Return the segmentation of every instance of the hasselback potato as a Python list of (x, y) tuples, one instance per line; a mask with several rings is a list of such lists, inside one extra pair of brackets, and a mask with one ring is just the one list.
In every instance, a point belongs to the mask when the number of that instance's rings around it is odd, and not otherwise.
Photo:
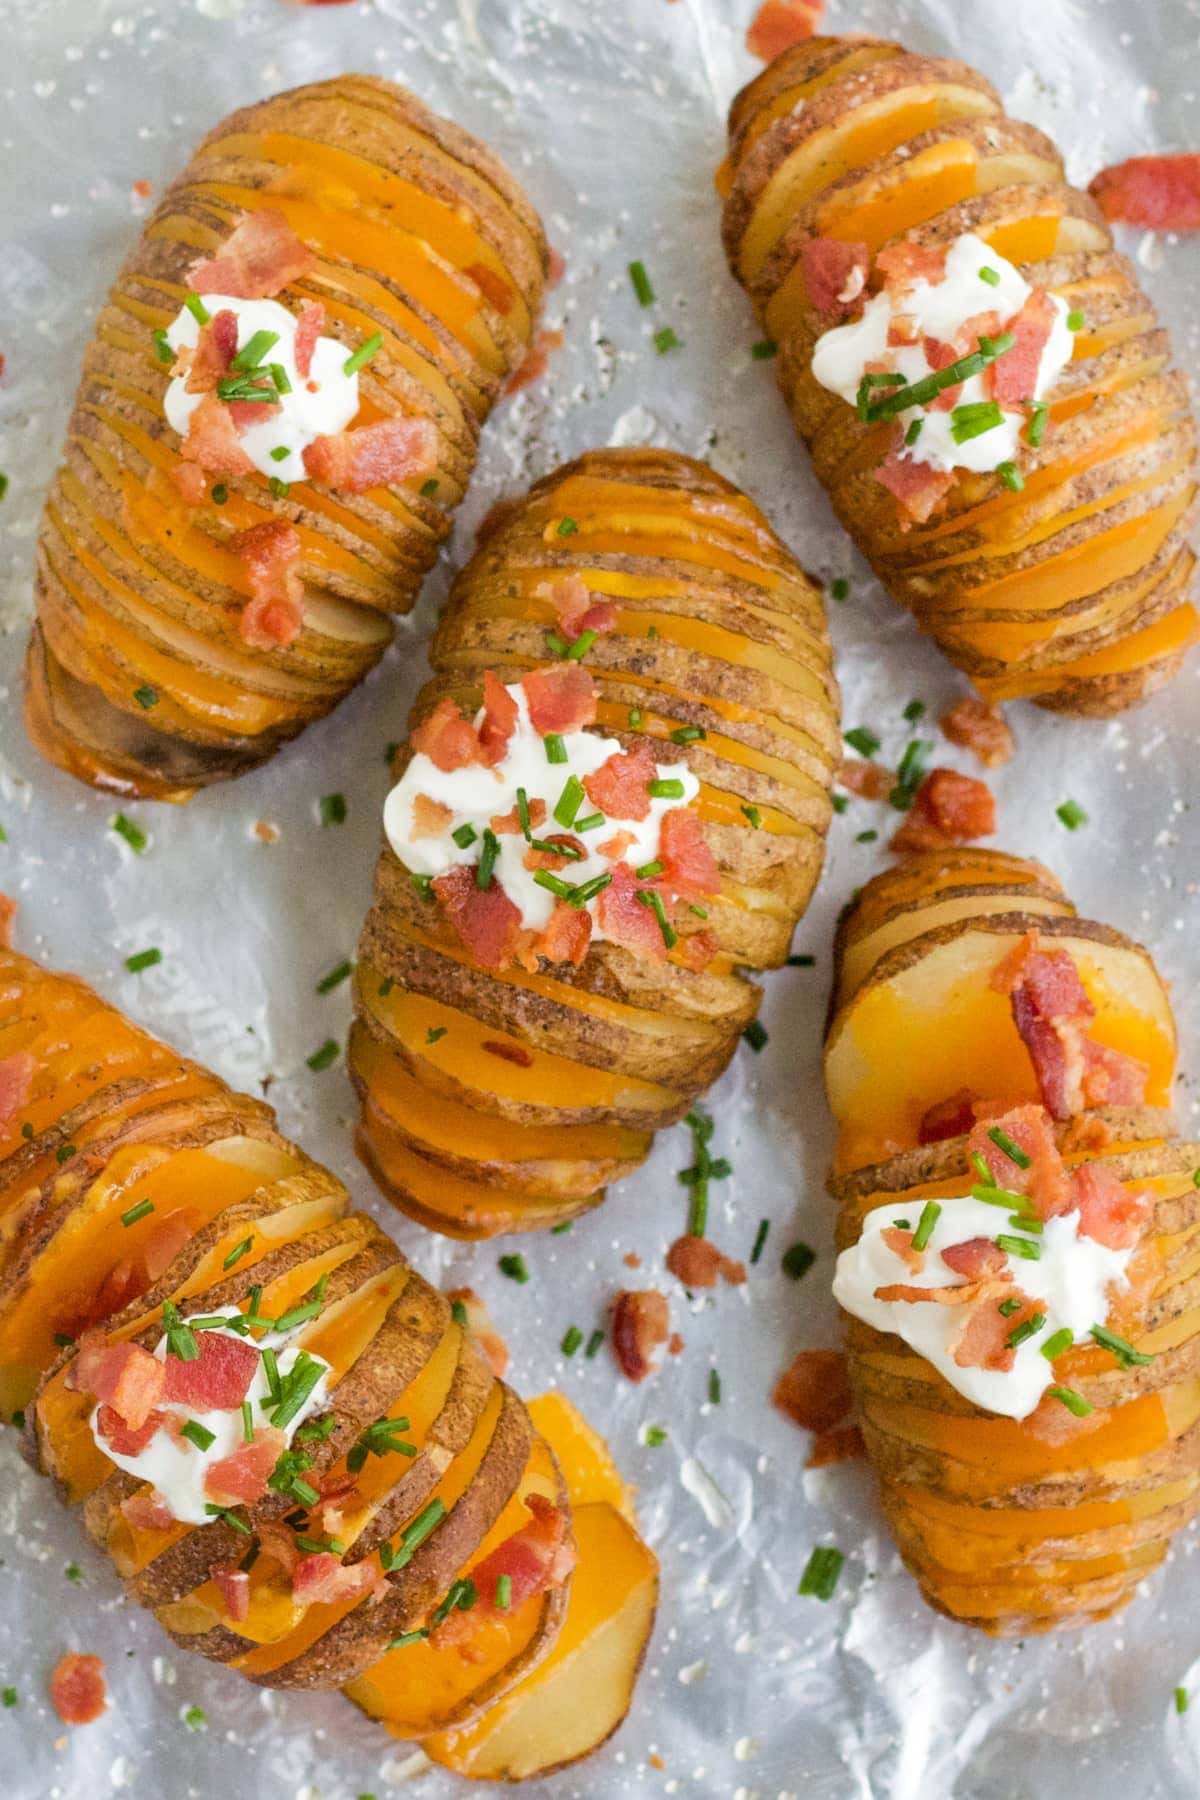
[[(277, 1132), (270, 1108), (239, 1095), (123, 1018), (82, 983), (0, 950), (0, 1409), (127, 1584), (176, 1642), (270, 1687), (341, 1687), (399, 1737), (437, 1737), (432, 1753), (497, 1779), (573, 1759), (604, 1739), (623, 1717), (654, 1612), (656, 1563), (635, 1532), (628, 1494), (600, 1442), (560, 1395), (525, 1405), (482, 1355), (466, 1308), (430, 1287), (367, 1216), (349, 1212), (342, 1185)], [(547, 1687), (564, 1681), (558, 1639), (565, 1629), (583, 1699), (556, 1731), (529, 1729)], [(599, 1628), (605, 1643), (597, 1670), (591, 1641)], [(614, 1576), (599, 1592), (595, 1559)]]
[(1057, 881), (1040, 865), (991, 852), (920, 855), (869, 882), (847, 914), (840, 937), (825, 1070), (840, 1137), (831, 1191), (839, 1204), (836, 1294), (847, 1313), (850, 1377), (884, 1509), (903, 1556), (931, 1606), (997, 1636), (1049, 1631), (1104, 1618), (1129, 1600), (1200, 1502), (1200, 1341), (1195, 1289), (1200, 1145), (1178, 1141), (1168, 1109), (1175, 1037), (1168, 1000), (1148, 953), (1117, 932), (1078, 918)]
[(540, 223), (517, 183), (480, 143), (396, 85), (376, 77), (344, 76), (278, 95), (233, 114), (211, 132), (163, 196), (115, 283), (87, 351), (61, 466), (46, 503), (37, 557), (37, 617), (26, 662), (27, 727), (43, 755), (84, 780), (122, 793), (173, 800), (257, 765), (337, 702), (379, 659), (393, 634), (389, 615), (410, 609), (471, 474), (480, 429), (504, 384), (526, 356), (542, 296), (547, 251)]
[[(890, 593), (992, 702), (1025, 696), (1061, 712), (1102, 716), (1129, 706), (1171, 678), (1200, 624), (1189, 596), (1194, 560), (1186, 538), (1196, 510), (1195, 433), (1183, 376), (1171, 366), (1168, 339), (1093, 200), (1066, 182), (1059, 153), (1038, 129), (1007, 118), (995, 89), (975, 71), (879, 38), (813, 38), (786, 51), (736, 97), (730, 115), (730, 152), (721, 174), (726, 254), (778, 352), (779, 385), (838, 514)], [(934, 375), (922, 398), (900, 390)]]
[(780, 965), (819, 873), (840, 746), (838, 703), (820, 594), (750, 500), (702, 464), (668, 451), (595, 451), (549, 476), (486, 523), (476, 555), (457, 578), (432, 645), (433, 676), (418, 698), (385, 819), (388, 836), (359, 950), (350, 1068), (363, 1100), (359, 1147), (386, 1193), (420, 1222), (465, 1238), (551, 1226), (598, 1202), (604, 1187), (643, 1160), (656, 1129), (683, 1116), (695, 1095), (723, 1071), (760, 998), (742, 970)]

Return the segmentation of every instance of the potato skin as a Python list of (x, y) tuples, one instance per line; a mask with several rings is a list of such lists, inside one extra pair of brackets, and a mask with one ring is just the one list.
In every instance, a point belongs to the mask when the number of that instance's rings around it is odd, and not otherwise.
[[(390, 81), (346, 75), (292, 90), (236, 112), (212, 130), (165, 193), (114, 284), (87, 351), (59, 472), (47, 500), (38, 545), (35, 624), (26, 661), (26, 720), (33, 742), (52, 761), (94, 785), (123, 794), (174, 800), (258, 765), (343, 696), (380, 658), (393, 632), (388, 616), (411, 608), (471, 475), (480, 428), (529, 347), (541, 302), (548, 254), (540, 222), (520, 187), (483, 145)], [(218, 249), (243, 216), (262, 208), (280, 212), (317, 257), (312, 272), (285, 288), (279, 300), (293, 312), (313, 300), (326, 306), (325, 333), (344, 340), (350, 353), (378, 331), (384, 344), (359, 377), (366, 418), (420, 417), (437, 432), (436, 472), (355, 496), (307, 480), (275, 494), (259, 473), (224, 479), (227, 500), (188, 507), (174, 481), (181, 445), (162, 412), (170, 371), (157, 357), (151, 331), (169, 325), (190, 285), (189, 268)], [(253, 648), (238, 629), (249, 588), (245, 567), (226, 547), (237, 532), (272, 520), (299, 535), (304, 627), (290, 646)]]
[[(766, 334), (777, 341), (779, 385), (839, 516), (891, 594), (990, 700), (1030, 697), (1049, 710), (1100, 718), (1132, 706), (1171, 680), (1200, 627), (1189, 597), (1194, 559), (1186, 541), (1197, 514), (1196, 435), (1185, 385), (1130, 262), (1113, 250), (1111, 232), (1091, 197), (1067, 185), (1057, 151), (1041, 133), (1006, 119), (996, 91), (974, 71), (876, 39), (816, 38), (785, 51), (734, 99), (730, 115), (729, 156), (722, 170), (724, 244), (732, 271), (747, 289)], [(802, 271), (804, 246), (819, 237), (866, 243), (872, 256), (891, 241), (944, 246), (968, 229), (996, 242), (1030, 280), (1061, 295), (1086, 317), (1073, 360), (1057, 384), (1042, 445), (1020, 447), (1024, 491), (1009, 493), (996, 475), (959, 474), (945, 504), (926, 524), (913, 526), (875, 476), (891, 442), (888, 426), (868, 425), (811, 376), (812, 348), (830, 322), (809, 301)]]
[[(464, 1238), (547, 1227), (585, 1209), (647, 1153), (653, 1130), (682, 1117), (697, 1094), (724, 1070), (759, 1001), (743, 970), (781, 964), (819, 874), (840, 747), (838, 697), (820, 592), (748, 498), (703, 464), (670, 451), (593, 451), (541, 480), (523, 500), (501, 502), (482, 526), (475, 555), (457, 578), (432, 642), (432, 675), (414, 705), (411, 728), (448, 695), (473, 713), (489, 668), (509, 683), (552, 661), (545, 639), (559, 624), (549, 589), (572, 575), (616, 608), (616, 627), (599, 635), (585, 656), (598, 693), (598, 728), (627, 747), (646, 739), (658, 761), (686, 764), (702, 785), (694, 805), (721, 873), (721, 891), (698, 918), (679, 907), (675, 923), (685, 943), (661, 963), (609, 943), (592, 944), (581, 966), (542, 963), (536, 976), (476, 967), (434, 903), (420, 895), (397, 857), (385, 846), (360, 944), (351, 1071), (364, 1101), (359, 1150), (388, 1196), (421, 1222)], [(437, 1005), (448, 1052), (439, 1062), (427, 1047), (425, 1003)], [(453, 1100), (462, 1126), (451, 1145), (434, 1139), (440, 1105)], [(706, 968), (688, 967), (686, 938), (707, 931), (716, 945)], [(585, 1127), (598, 1134), (589, 1151), (571, 1134)], [(702, 732), (689, 742), (671, 736), (687, 726)], [(450, 1194), (438, 1175), (460, 1182)]]
[[(1200, 1286), (1183, 1247), (1200, 1219), (1200, 1195), (1194, 1181), (1200, 1145), (1178, 1141), (1170, 1112), (1162, 1106), (1095, 1108), (1054, 1126), (1059, 1149), (1069, 1166), (1105, 1169), (1136, 1191), (1147, 1187), (1155, 1200), (1134, 1255), (1129, 1290), (1115, 1297), (1110, 1327), (1152, 1359), (1127, 1369), (1101, 1348), (1076, 1346), (1054, 1362), (1055, 1380), (1080, 1392), (1093, 1411), (1050, 1442), (1033, 1421), (1013, 1422), (973, 1405), (898, 1337), (847, 1318), (848, 1367), (864, 1440), (879, 1479), (881, 1503), (905, 1561), (932, 1607), (991, 1635), (1017, 1636), (1083, 1626), (1124, 1606), (1200, 1505), (1200, 1430), (1191, 1391), (1200, 1367), (1200, 1332), (1185, 1326), (1200, 1301)], [(1041, 866), (993, 852), (952, 853), (959, 885), (948, 887), (936, 853), (886, 872), (868, 883), (842, 922), (834, 962), (888, 921), (907, 920), (912, 937), (887, 950), (846, 988), (844, 1005), (919, 960), (953, 926), (922, 932), (921, 917), (955, 893), (982, 906), (964, 930), (1009, 926), (1008, 938), (1036, 924), (1050, 945), (1065, 938), (1103, 946), (1120, 939), (1106, 928), (1074, 918), (987, 913), (985, 897), (1063, 892)], [(839, 1250), (857, 1242), (865, 1213), (891, 1201), (911, 1215), (932, 1195), (967, 1191), (977, 1177), (968, 1159), (966, 1137), (958, 1136), (914, 1147), (869, 1166), (850, 1167), (830, 1178)]]

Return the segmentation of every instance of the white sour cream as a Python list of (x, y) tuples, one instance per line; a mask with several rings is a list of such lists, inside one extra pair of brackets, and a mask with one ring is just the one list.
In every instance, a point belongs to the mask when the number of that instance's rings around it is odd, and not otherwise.
[[(935, 285), (923, 280), (914, 283), (897, 307), (886, 290), (868, 300), (859, 319), (824, 332), (815, 345), (811, 372), (820, 384), (854, 406), (867, 365), (885, 362), (911, 383), (933, 372), (921, 343), (888, 347), (891, 319), (898, 313), (916, 320), (919, 335), (950, 343), (969, 318), (993, 310), (1006, 321), (1018, 313), (1033, 290), (1016, 268), (971, 232), (956, 239), (946, 255), (945, 278)], [(951, 413), (914, 407), (898, 415), (903, 426), (922, 421), (917, 442), (900, 450), (900, 456), (944, 472), (957, 468), (986, 473), (1016, 458), (1022, 430), (1028, 421), (1025, 412), (1003, 410), (1001, 424), (958, 444), (953, 435)], [(1060, 297), (1052, 295), (1056, 318), (1040, 359), (1032, 399), (1044, 399), (1072, 358), (1074, 338), (1066, 323), (1070, 309)], [(967, 379), (956, 405), (962, 406), (991, 400), (984, 373)], [(999, 279), (994, 284), (980, 277), (981, 268), (993, 271)]]
[[(295, 364), (296, 317), (277, 301), (268, 299), (251, 300), (208, 293), (201, 298), (210, 317), (225, 309), (237, 315), (239, 351), (260, 331), (277, 333), (277, 341), (262, 358), (264, 364), (279, 363), (292, 387), (277, 405), (261, 407), (263, 418), (240, 433), (241, 446), (261, 473), (289, 483), (308, 479), (301, 454), (320, 435), (336, 435), (348, 426), (359, 410), (358, 372), (346, 375), (343, 368), (351, 353), (344, 344), (323, 335), (316, 340), (308, 378), (300, 375)], [(169, 425), (182, 436), (186, 435), (189, 420), (204, 396), (186, 391), (186, 374), (170, 380), (163, 405)], [(195, 348), (202, 327), (185, 306), (167, 330), (166, 340), (172, 349)], [(285, 448), (288, 455), (273, 459), (271, 452)]]
[(924, 1268), (915, 1275), (881, 1235), (904, 1218), (915, 1231), (924, 1202), (902, 1196), (866, 1214), (859, 1243), (839, 1254), (833, 1286), (834, 1297), (845, 1310), (880, 1331), (894, 1333), (930, 1362), (950, 1385), (979, 1407), (1017, 1420), (1029, 1416), (1054, 1380), (1052, 1365), (1039, 1347), (1064, 1326), (1079, 1340), (1108, 1319), (1110, 1287), (1125, 1288), (1131, 1250), (1113, 1250), (1080, 1233), (1078, 1210), (1047, 1219), (1040, 1238), (1041, 1254), (1037, 1262), (1006, 1255), (1005, 1265), (1020, 1288), (1046, 1314), (1046, 1325), (1016, 1348), (1013, 1368), (1007, 1371), (958, 1366), (951, 1349), (963, 1325), (964, 1309), (935, 1302), (886, 1301), (875, 1298), (875, 1289), (897, 1283), (919, 1288), (964, 1285), (963, 1278), (944, 1263), (940, 1251), (974, 1238), (1018, 1233), (998, 1208), (968, 1196), (940, 1199), (941, 1211), (926, 1248)]
[[(176, 1416), (181, 1423), (191, 1419), (213, 1434), (213, 1443), (203, 1450), (189, 1440), (178, 1442), (165, 1427), (160, 1428), (141, 1452), (134, 1456), (116, 1451), (98, 1429), (99, 1406), (91, 1413), (90, 1426), (97, 1445), (114, 1464), (142, 1481), (153, 1485), (176, 1520), (195, 1525), (213, 1524), (215, 1516), (205, 1510), (213, 1501), (204, 1489), (208, 1468), (241, 1447), (245, 1443), (242, 1410), (196, 1411), (177, 1403), (160, 1403), (158, 1410)], [(328, 1407), (328, 1373), (322, 1375), (292, 1420), (282, 1428), (289, 1447), (303, 1421)], [(285, 1378), (301, 1355), (301, 1349), (289, 1343), (289, 1334), (265, 1332), (255, 1347), (275, 1349), (279, 1375)], [(247, 1393), (255, 1425), (269, 1425), (269, 1415), (259, 1403), (269, 1395), (270, 1387), (261, 1357)], [(241, 1316), (238, 1308), (226, 1308), (194, 1317)], [(168, 1340), (164, 1334), (152, 1354), (165, 1361)], [(216, 1334), (253, 1344), (254, 1340), (218, 1330)]]
[[(538, 798), (546, 804), (546, 818), (531, 834), (540, 840), (569, 831), (585, 848), (585, 856), (557, 871), (559, 878), (578, 886), (610, 871), (614, 863), (597, 848), (621, 831), (633, 837), (620, 859), (637, 868), (657, 858), (662, 818), (667, 811), (689, 804), (699, 791), (699, 781), (683, 763), (655, 764), (657, 778), (682, 782), (683, 793), (674, 797), (650, 797), (650, 813), (640, 822), (607, 815), (604, 824), (583, 833), (554, 819), (554, 811), (572, 774), (581, 782), (624, 747), (618, 740), (583, 729), (561, 735), (567, 761), (553, 764), (547, 760), (545, 742), (531, 724), (525, 693), (519, 682), (506, 689), (517, 701), (518, 717), (504, 760), (492, 768), (474, 765), (448, 772), (442, 771), (424, 753), (415, 755), (384, 805), (384, 830), (393, 851), (412, 873), (436, 877), (456, 866), (479, 862), (483, 831), (494, 817), (514, 811), (518, 787), (523, 788), (531, 805)], [(528, 841), (518, 832), (499, 835), (495, 875), (508, 898), (520, 909), (523, 926), (538, 932), (546, 926), (557, 902), (556, 896), (535, 881), (535, 872), (524, 867)], [(419, 794), (450, 807), (453, 816), (441, 835), (413, 838), (413, 804)], [(460, 848), (451, 833), (467, 824), (477, 832), (474, 841)], [(594, 901), (589, 903), (593, 941), (604, 941)], [(583, 820), (598, 810), (585, 796), (576, 815)]]

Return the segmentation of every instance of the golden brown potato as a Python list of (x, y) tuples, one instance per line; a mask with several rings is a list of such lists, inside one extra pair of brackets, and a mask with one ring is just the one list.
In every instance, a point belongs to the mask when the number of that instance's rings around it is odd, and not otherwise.
[[(784, 52), (736, 97), (731, 111), (729, 155), (720, 175), (727, 257), (777, 350), (780, 387), (840, 518), (892, 595), (991, 701), (1027, 696), (1056, 711), (1102, 716), (1132, 705), (1171, 678), (1200, 625), (1188, 596), (1195, 559), (1186, 542), (1196, 509), (1195, 432), (1182, 375), (1171, 367), (1169, 345), (1127, 259), (1115, 253), (1109, 228), (1089, 196), (1067, 185), (1056, 149), (1039, 131), (1006, 118), (996, 91), (976, 72), (878, 38), (813, 38)], [(899, 245), (944, 249), (969, 230), (1083, 317), (1070, 362), (1053, 389), (1040, 443), (1022, 442), (1009, 486), (998, 474), (956, 470), (951, 487), (927, 519), (911, 515), (877, 476), (904, 431), (886, 420), (869, 423), (811, 373), (814, 343), (847, 312), (820, 291), (819, 264), (831, 254), (859, 255), (873, 288), (883, 281), (875, 258)]]
[(702, 464), (664, 450), (593, 452), (544, 479), (523, 501), (498, 509), (454, 587), (432, 645), (433, 676), (415, 703), (412, 725), (478, 708), (487, 672), (512, 685), (534, 670), (555, 669), (562, 591), (605, 615), (578, 665), (593, 681), (596, 728), (631, 751), (689, 770), (700, 785), (690, 805), (716, 869), (702, 905), (675, 903), (671, 947), (657, 956), (615, 941), (592, 942), (578, 963), (539, 952), (489, 967), (472, 954), (434, 897), (386, 847), (360, 946), (350, 1067), (363, 1100), (359, 1149), (386, 1193), (420, 1222), (463, 1238), (553, 1226), (599, 1201), (605, 1183), (629, 1173), (647, 1153), (655, 1130), (681, 1117), (699, 1092), (722, 1072), (758, 1005), (758, 990), (741, 971), (781, 964), (819, 873), (840, 746), (837, 693), (820, 594), (748, 499)]
[[(43, 755), (82, 779), (120, 793), (174, 800), (257, 765), (337, 702), (378, 661), (393, 633), (389, 615), (410, 609), (471, 474), (480, 430), (505, 383), (526, 356), (540, 305), (547, 251), (540, 223), (519, 186), (481, 144), (389, 81), (346, 75), (276, 96), (232, 115), (213, 130), (163, 197), (115, 284), (87, 352), (62, 464), (47, 501), (38, 549), (36, 622), (27, 660), (27, 727)], [(201, 452), (169, 425), (163, 409), (173, 358), (162, 339), (207, 258), (223, 258), (246, 221), (263, 231), (268, 220), (286, 245), (247, 263), (239, 296), (273, 295), (291, 314), (321, 317), (321, 334), (365, 354), (352, 432), (415, 431), (413, 454), (302, 470), (286, 483), (249, 464), (238, 437), (265, 407), (246, 402), (232, 441)], [(217, 422), (234, 419), (219, 389), (205, 395)], [(288, 266), (287, 242), (307, 252)]]

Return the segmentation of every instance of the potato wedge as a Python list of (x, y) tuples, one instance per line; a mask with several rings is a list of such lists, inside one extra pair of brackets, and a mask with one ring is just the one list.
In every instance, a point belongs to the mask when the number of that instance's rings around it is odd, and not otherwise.
[[(1200, 632), (1200, 616), (1189, 597), (1194, 561), (1186, 539), (1196, 514), (1195, 431), (1184, 381), (1170, 366), (1170, 347), (1128, 261), (1114, 252), (1110, 230), (1089, 196), (1067, 185), (1058, 153), (1041, 133), (1006, 118), (995, 90), (976, 72), (874, 38), (812, 38), (785, 51), (735, 98), (729, 115), (729, 153), (717, 180), (724, 199), (723, 237), (730, 268), (751, 297), (766, 336), (777, 343), (779, 385), (839, 516), (891, 594), (989, 700), (1029, 697), (1047, 709), (1103, 717), (1133, 705), (1170, 679)], [(896, 244), (943, 248), (970, 230), (1081, 316), (1072, 359), (1049, 397), (1047, 428), (1037, 444), (1021, 443), (1017, 478), (960, 470), (927, 521), (915, 522), (876, 476), (893, 443), (893, 425), (868, 423), (811, 374), (815, 341), (838, 318), (817, 310), (806, 273), (805, 252), (815, 244), (860, 245), (868, 262)]]

